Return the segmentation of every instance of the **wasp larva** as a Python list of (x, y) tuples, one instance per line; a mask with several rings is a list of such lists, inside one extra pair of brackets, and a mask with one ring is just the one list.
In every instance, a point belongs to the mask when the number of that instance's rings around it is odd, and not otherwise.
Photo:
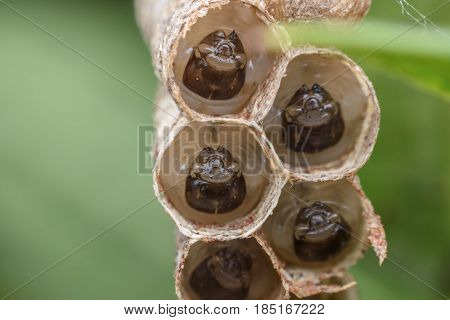
[(199, 211), (206, 213), (227, 213), (235, 209), (241, 205), (245, 198), (246, 192), (246, 184), (239, 165), (232, 155), (226, 148), (219, 146), (216, 150), (211, 147), (206, 147), (199, 153), (192, 166), (186, 181), (186, 200), (191, 207)]
[(287, 146), (294, 151), (309, 153), (314, 153), (319, 152), (336, 144), (342, 138), (344, 130), (344, 124), (341, 113), (340, 106), (331, 96), (327, 91), (318, 84), (314, 84), (310, 90), (305, 84), (293, 95), (287, 107), (283, 110), (282, 119), (284, 139)]
[(322, 202), (318, 201), (309, 206), (301, 209), (296, 218), (293, 233), (293, 237), (295, 253), (300, 260), (309, 261), (325, 261), (337, 255), (348, 243), (350, 239), (350, 228), (344, 220), (328, 206)]
[(242, 42), (235, 31), (228, 33), (222, 30), (218, 30), (205, 37), (198, 46), (193, 48), (193, 52), (184, 72), (183, 79), (184, 85), (192, 91), (204, 98), (211, 100), (227, 100), (232, 98), (237, 95), (244, 85), (245, 79), (245, 70), (247, 59)]
[(234, 246), (230, 246), (221, 249), (200, 263), (198, 267), (193, 272), (190, 278), (190, 286), (201, 299), (216, 300), (231, 300), (246, 299), (248, 295), (251, 279), (252, 260), (250, 255)]

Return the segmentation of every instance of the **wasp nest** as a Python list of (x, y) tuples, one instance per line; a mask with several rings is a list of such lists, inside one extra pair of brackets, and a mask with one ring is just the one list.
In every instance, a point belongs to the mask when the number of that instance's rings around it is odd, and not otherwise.
[[(145, 39), (151, 47), (154, 65), (162, 83), (157, 100), (158, 109), (154, 118), (156, 129), (154, 184), (156, 195), (179, 229), (176, 275), (177, 296), (186, 299), (286, 299), (290, 298), (355, 299), (355, 281), (345, 271), (360, 259), (367, 248), (373, 248), (382, 262), (386, 256), (386, 242), (383, 227), (362, 189), (356, 174), (369, 158), (376, 140), (379, 126), (379, 105), (372, 85), (360, 67), (349, 58), (336, 51), (311, 47), (292, 48), (280, 22), (337, 19), (354, 22), (364, 16), (370, 4), (369, 0), (277, 1), (225, 0), (136, 0), (137, 18)], [(279, 48), (267, 46), (267, 37), (273, 37)]]
[(367, 13), (370, 7), (371, 0), (288, 0), (272, 0), (267, 2), (267, 8), (278, 20), (291, 21), (314, 21), (320, 19), (328, 19), (348, 21), (357, 21), (362, 19)]
[(300, 299), (305, 300), (357, 300), (359, 297), (356, 282), (350, 274), (346, 273), (343, 273), (338, 276), (332, 277), (325, 280), (318, 286), (316, 286), (315, 290), (317, 293), (310, 292), (310, 295), (304, 296), (305, 292), (302, 290), (300, 297), (297, 296), (293, 293), (290, 294), (290, 300), (296, 300)]

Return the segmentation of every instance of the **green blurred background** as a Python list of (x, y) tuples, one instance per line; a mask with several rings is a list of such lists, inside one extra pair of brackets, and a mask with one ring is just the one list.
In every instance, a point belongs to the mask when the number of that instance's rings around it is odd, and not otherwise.
[[(144, 95), (153, 98), (156, 84), (148, 52), (135, 25), (132, 1), (92, 0), (0, 0), (0, 297), (4, 297), (37, 275), (41, 276), (10, 295), (8, 299), (175, 299), (173, 280), (174, 225), (157, 202), (152, 203), (45, 273), (41, 272), (96, 235), (153, 198), (151, 175), (137, 175), (138, 126), (152, 122), (152, 106), (148, 101), (4, 5), (5, 1), (21, 13)], [(450, 72), (448, 61), (426, 60), (437, 68), (432, 72), (421, 63), (393, 56), (387, 59), (378, 53), (361, 64), (373, 82), (382, 106), (382, 124), (379, 139), (372, 158), (360, 173), (364, 187), (386, 227), (391, 259), (434, 288), (450, 296), (450, 96), (445, 78)], [(372, 251), (352, 270), (359, 282), (361, 297), (365, 299), (438, 299), (443, 297), (389, 260), (380, 268)], [(407, 24), (411, 23), (394, 0), (375, 0), (369, 18)], [(447, 1), (441, 0), (410, 0), (422, 12), (427, 13)], [(450, 21), (450, 5), (431, 17), (441, 27)], [(356, 61), (365, 52), (348, 52)]]

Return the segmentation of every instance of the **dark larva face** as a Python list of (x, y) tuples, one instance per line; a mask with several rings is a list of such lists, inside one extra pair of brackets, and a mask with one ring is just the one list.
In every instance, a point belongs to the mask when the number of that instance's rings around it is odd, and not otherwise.
[(190, 285), (196, 294), (202, 299), (215, 300), (246, 299), (248, 295), (251, 279), (251, 275), (252, 259), (250, 255), (236, 247), (230, 246), (221, 249), (200, 263), (198, 267), (193, 272), (190, 278)]
[(299, 259), (306, 261), (325, 261), (339, 254), (342, 250), (349, 243), (351, 230), (347, 223), (336, 213), (328, 206), (323, 203), (318, 201), (312, 205), (301, 209), (296, 218), (295, 225), (293, 232), (293, 238), (295, 253)]
[(204, 98), (211, 100), (227, 100), (232, 98), (238, 94), (244, 85), (245, 79), (245, 69), (247, 62), (247, 58), (242, 44), (236, 32), (227, 33), (223, 30), (219, 30), (205, 37), (198, 46), (193, 48), (193, 52), (184, 72), (183, 79), (184, 85), (190, 90)]
[(208, 146), (200, 152), (190, 169), (190, 173), (186, 181), (186, 200), (191, 207), (199, 211), (206, 213), (227, 213), (235, 209), (241, 205), (245, 198), (246, 194), (246, 184), (239, 165), (228, 150), (220, 146), (216, 150)]
[(342, 137), (344, 130), (344, 125), (339, 104), (335, 101), (327, 91), (317, 84), (314, 84), (310, 90), (305, 84), (294, 94), (287, 107), (284, 108), (282, 115), (283, 132), (286, 145), (291, 149), (299, 152), (312, 153), (319, 152), (336, 144)]

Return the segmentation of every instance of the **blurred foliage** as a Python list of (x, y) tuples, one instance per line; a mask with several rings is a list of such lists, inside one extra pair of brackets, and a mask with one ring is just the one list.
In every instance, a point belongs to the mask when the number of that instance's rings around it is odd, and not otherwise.
[[(380, 54), (372, 58), (369, 63), (389, 73), (402, 77), (404, 81), (416, 86), (430, 93), (438, 96), (450, 102), (450, 53), (447, 57), (437, 58), (433, 58), (421, 56), (410, 56), (405, 59), (404, 55), (394, 54), (384, 54), (380, 53)], [(448, 45), (450, 48), (450, 38), (448, 41)]]
[(378, 67), (393, 71), (450, 101), (450, 73), (441, 71), (450, 69), (450, 29), (435, 28), (427, 29), (415, 21), (408, 24), (398, 24), (373, 21), (369, 19), (356, 25), (329, 23), (292, 23), (285, 26), (292, 40), (294, 45), (300, 46), (305, 44), (329, 48), (337, 48), (348, 51), (354, 55), (358, 52), (361, 57), (356, 61), (363, 64), (367, 59), (369, 63), (376, 63)]
[[(151, 124), (152, 108), (149, 102), (0, 3), (0, 296), (3, 297), (65, 255), (154, 197), (150, 176), (137, 175), (137, 129), (139, 124)], [(373, 157), (361, 172), (362, 183), (386, 226), (391, 259), (439, 291), (450, 296), (450, 229), (450, 150), (448, 146), (450, 135), (450, 102), (440, 93), (448, 87), (448, 80), (441, 83), (442, 75), (450, 75), (449, 65), (435, 58), (414, 61), (405, 59), (400, 55), (391, 55), (388, 60), (376, 54), (363, 61), (362, 66), (373, 82), (382, 106), (382, 126)], [(9, 299), (175, 299), (173, 281), (174, 225), (158, 203), (154, 202), (14, 294)], [(152, 99), (156, 84), (147, 50), (135, 25), (131, 1), (94, 0), (4, 0), (23, 14), (85, 55), (141, 93)], [(380, 269), (371, 251), (353, 270), (360, 284), (361, 297), (367, 299), (441, 299), (437, 293), (388, 260)], [(400, 6), (393, 1), (374, 1), (369, 19), (407, 24), (411, 21), (401, 14)], [(437, 7), (445, 0), (412, 1), (424, 14)], [(449, 7), (432, 15), (432, 20), (439, 25), (448, 23)], [(357, 61), (368, 52), (343, 50)]]

